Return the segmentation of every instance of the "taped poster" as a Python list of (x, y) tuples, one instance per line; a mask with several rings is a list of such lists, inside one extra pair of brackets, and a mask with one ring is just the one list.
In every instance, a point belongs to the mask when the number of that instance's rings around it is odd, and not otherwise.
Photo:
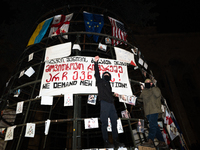
[(45, 62), (46, 61), (53, 59), (59, 58), (65, 56), (69, 56), (71, 53), (71, 42), (67, 42), (69, 43), (65, 43), (56, 45), (46, 48), (45, 58)]
[(24, 101), (20, 102), (17, 103), (16, 114), (22, 113), (23, 111), (23, 107)]
[(35, 135), (35, 123), (27, 123), (26, 126), (25, 137), (34, 137)]
[(128, 63), (129, 63), (134, 66), (137, 66), (135, 62), (134, 55), (134, 54), (130, 52), (118, 47), (114, 47), (116, 56), (117, 58), (117, 60), (122, 61)]
[[(125, 132), (123, 130), (122, 122), (121, 124), (121, 120), (120, 117), (117, 121), (117, 128), (118, 134)], [(112, 132), (112, 126), (110, 118), (108, 118), (108, 125), (107, 130), (108, 132)]]
[(14, 134), (14, 129), (17, 127), (15, 126), (10, 126), (12, 127), (8, 127), (6, 133), (5, 137), (5, 141), (13, 140)]
[(87, 119), (84, 119), (85, 129), (99, 128), (98, 119), (99, 118), (91, 118)]
[(73, 94), (71, 93), (69, 94), (65, 94), (64, 97), (64, 106), (73, 106)]

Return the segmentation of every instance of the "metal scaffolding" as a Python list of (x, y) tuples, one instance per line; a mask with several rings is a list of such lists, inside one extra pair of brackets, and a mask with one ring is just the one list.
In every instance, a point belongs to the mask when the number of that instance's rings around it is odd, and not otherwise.
[[(14, 73), (10, 79), (7, 87), (5, 87), (4, 92), (1, 98), (1, 111), (9, 109), (16, 110), (17, 103), (24, 100), (23, 113), (17, 114), (14, 122), (10, 122), (10, 125), (16, 125), (16, 127), (13, 140), (9, 141), (5, 149), (14, 149), (18, 150), (25, 149), (48, 149), (52, 150), (59, 149), (83, 149), (101, 147), (103, 146), (103, 142), (100, 129), (84, 130), (84, 118), (99, 117), (100, 107), (98, 103), (94, 106), (87, 105), (87, 98), (88, 94), (73, 94), (74, 105), (70, 107), (63, 107), (63, 95), (55, 96), (53, 98), (53, 106), (48, 106), (40, 105), (41, 97), (38, 97), (44, 68), (45, 60), (44, 62), (45, 52), (47, 47), (64, 43), (71, 42), (74, 44), (78, 44), (82, 47), (81, 51), (75, 49), (71, 51), (71, 56), (88, 56), (92, 57), (99, 55), (101, 58), (116, 59), (113, 45), (107, 45), (107, 51), (105, 52), (98, 50), (98, 44), (100, 43), (104, 43), (106, 37), (125, 43), (117, 46), (131, 52), (131, 48), (134, 48), (133, 41), (133, 40), (128, 30), (128, 40), (130, 43), (112, 36), (111, 26), (107, 16), (111, 16), (123, 22), (123, 19), (118, 17), (117, 15), (108, 10), (94, 6), (84, 5), (78, 5), (76, 6), (65, 6), (51, 11), (40, 17), (40, 19), (35, 24), (34, 29), (41, 22), (46, 19), (54, 16), (60, 14), (66, 15), (70, 13), (74, 13), (73, 19), (70, 22), (69, 32), (61, 34), (51, 37), (45, 36), (40, 43), (32, 45), (26, 48), (19, 58), (18, 64), (16, 66)], [(115, 102), (118, 116), (121, 116), (120, 112), (125, 109), (129, 110), (132, 118), (121, 118), (124, 129), (123, 135), (118, 135), (129, 149), (136, 147), (136, 145), (143, 142), (146, 138), (145, 133), (141, 138), (141, 134), (138, 133), (139, 141), (135, 140), (132, 130), (136, 129), (136, 125), (139, 118), (144, 120), (142, 105), (132, 106), (124, 106), (123, 103)], [(84, 9), (92, 13), (96, 13), (103, 14), (105, 18), (103, 28), (101, 33), (85, 32), (83, 13)], [(128, 65), (128, 69), (129, 79), (133, 93), (137, 95), (140, 93), (140, 84), (144, 79), (142, 72), (144, 68), (138, 64), (138, 68), (134, 68), (134, 66)], [(35, 138), (24, 138), (26, 124), (31, 122), (36, 124)], [(31, 77), (23, 76), (19, 78), (20, 73), (24, 70), (28, 69), (30, 66), (36, 71)], [(44, 132), (45, 122), (47, 119), (51, 119), (51, 124), (49, 134), (45, 136)], [(98, 35), (99, 39), (97, 44), (91, 37), (87, 37), (87, 34)], [(28, 63), (28, 58), (31, 53), (34, 53), (34, 59)], [(16, 90), (20, 89), (20, 94), (17, 98), (13, 96)], [(138, 63), (139, 55), (135, 55), (136, 62)], [(62, 35), (68, 35), (68, 39), (64, 39)], [(150, 70), (146, 70), (146, 71), (150, 74)]]

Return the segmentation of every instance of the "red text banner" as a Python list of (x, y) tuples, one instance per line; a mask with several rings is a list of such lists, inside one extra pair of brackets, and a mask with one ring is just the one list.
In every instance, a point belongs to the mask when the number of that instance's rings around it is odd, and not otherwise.
[[(96, 81), (94, 75), (94, 57), (75, 56), (73, 57), (66, 57), (54, 59), (45, 62), (43, 74), (40, 91), (40, 96), (60, 95), (69, 93), (78, 94), (97, 94)], [(132, 91), (130, 85), (127, 70), (127, 64), (123, 62), (118, 61), (109, 59), (102, 59), (100, 58), (99, 62), (99, 66), (100, 74), (106, 71), (110, 72), (112, 76), (111, 83), (112, 90), (117, 93), (125, 95), (132, 95)]]

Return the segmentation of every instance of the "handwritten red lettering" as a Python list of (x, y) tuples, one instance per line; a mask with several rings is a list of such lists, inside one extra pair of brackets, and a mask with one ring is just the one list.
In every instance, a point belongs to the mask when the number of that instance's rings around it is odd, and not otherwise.
[(90, 64), (87, 68), (88, 71), (94, 71), (94, 64)]
[(85, 71), (83, 71), (81, 72), (82, 76), (80, 76), (81, 81), (82, 80), (85, 80)]
[(59, 80), (59, 77), (56, 76), (60, 73), (55, 74), (57, 75), (52, 76), (51, 72), (49, 75), (50, 75), (50, 79), (48, 79), (50, 80), (46, 79), (47, 84), (49, 82), (51, 82)]
[(118, 66), (113, 66), (114, 68), (114, 72), (117, 73), (118, 73)]
[(87, 75), (87, 79), (92, 79), (93, 76), (89, 74), (92, 72), (88, 72)]
[(63, 72), (62, 77), (62, 81), (65, 77), (66, 79), (65, 80), (69, 79), (67, 77), (68, 72)]
[(57, 72), (61, 71), (76, 70), (84, 70), (84, 64), (80, 63), (76, 63), (78, 62), (74, 63), (61, 64), (57, 65), (59, 64), (51, 65), (47, 65), (45, 71), (46, 72)]
[(123, 69), (122, 66), (118, 66), (119, 70), (119, 73), (123, 73)]
[(74, 71), (73, 75), (74, 73), (73, 77), (73, 80), (77, 80), (78, 78), (78, 71)]

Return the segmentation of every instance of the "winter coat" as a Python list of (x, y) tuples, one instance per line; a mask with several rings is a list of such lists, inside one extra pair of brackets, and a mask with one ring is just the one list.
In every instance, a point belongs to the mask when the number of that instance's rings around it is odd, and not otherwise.
[(161, 92), (159, 88), (157, 87), (154, 87), (150, 88), (146, 88), (142, 90), (142, 92), (137, 100), (140, 101), (144, 102), (143, 103), (145, 115), (148, 115), (158, 113), (162, 113), (161, 106)]
[(98, 62), (95, 62), (94, 65), (95, 72), (96, 84), (98, 91), (98, 98), (100, 101), (103, 100), (110, 103), (114, 103), (114, 96), (113, 98), (114, 92), (112, 92), (112, 89), (109, 81), (107, 81), (101, 78), (100, 75), (99, 71)]

